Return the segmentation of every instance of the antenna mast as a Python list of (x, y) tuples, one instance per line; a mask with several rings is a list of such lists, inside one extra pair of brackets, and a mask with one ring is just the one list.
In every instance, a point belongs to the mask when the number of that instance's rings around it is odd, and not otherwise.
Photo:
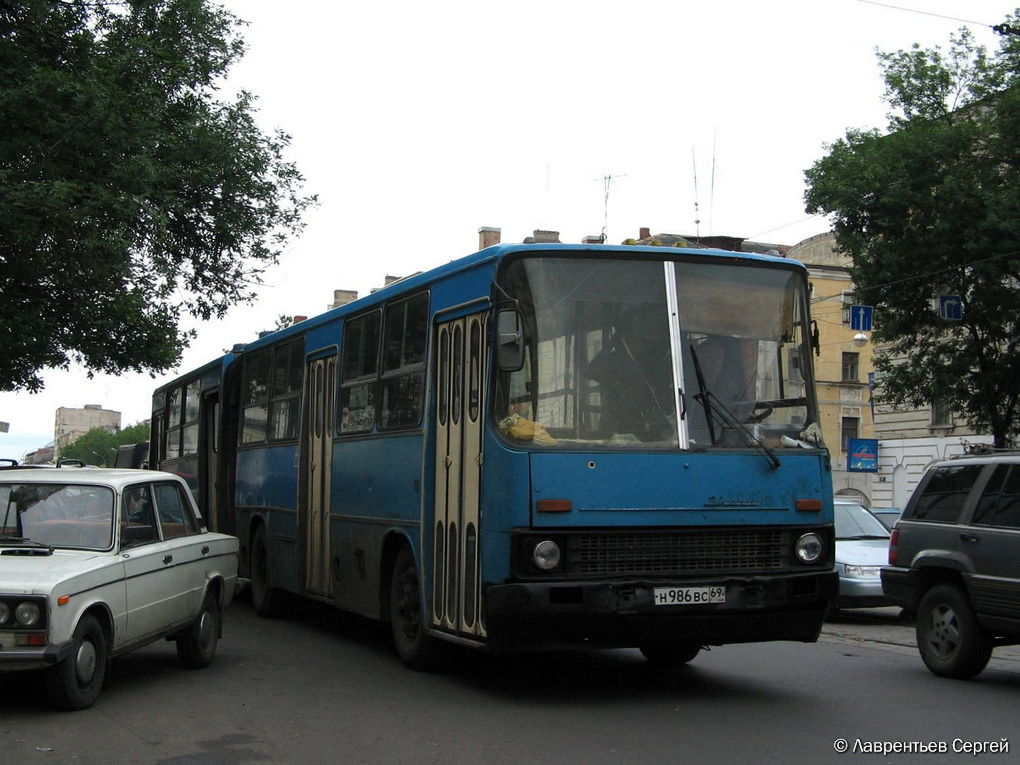
[(697, 180), (697, 172), (695, 151), (692, 145), (693, 183), (694, 181), (694, 221), (696, 229), (696, 239), (700, 240), (700, 223)]
[(608, 203), (611, 184), (614, 178), (624, 177), (619, 174), (616, 175), (608, 174), (602, 177), (604, 196), (604, 221), (602, 231), (600, 236), (602, 243), (606, 243), (608, 236)]

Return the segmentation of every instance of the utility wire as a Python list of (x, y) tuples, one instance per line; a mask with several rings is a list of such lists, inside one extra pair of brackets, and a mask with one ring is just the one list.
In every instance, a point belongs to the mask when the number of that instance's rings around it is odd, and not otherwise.
[[(865, 288), (854, 287), (853, 294), (864, 293), (886, 287), (929, 278), (947, 272), (957, 271), (984, 263), (1004, 258), (1014, 257), (1020, 254), (1020, 250), (1013, 251), (980, 259), (956, 266), (948, 267), (934, 271), (870, 286)], [(838, 294), (811, 298), (812, 303), (841, 298), (844, 292)]]
[(1014, 27), (1008, 24), (999, 24), (993, 25), (966, 19), (911, 8), (907, 8), (873, 0), (857, 0), (860, 2), (886, 8), (935, 17), (988, 28), (1001, 35), (1020, 35), (1020, 28)]

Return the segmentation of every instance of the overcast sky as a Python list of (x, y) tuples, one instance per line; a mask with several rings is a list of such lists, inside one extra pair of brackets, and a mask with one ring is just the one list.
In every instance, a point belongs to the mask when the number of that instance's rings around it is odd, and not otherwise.
[(279, 315), (317, 315), (331, 302), (335, 287), (367, 292), (386, 277), (430, 268), (477, 250), (479, 226), (501, 227), (503, 241), (519, 242), (537, 228), (557, 230), (567, 243), (606, 231), (611, 244), (636, 235), (640, 226), (667, 233), (734, 236), (789, 245), (827, 230), (827, 221), (804, 213), (804, 173), (848, 127), (885, 127), (887, 110), (875, 52), (947, 44), (953, 31), (968, 25), (980, 42), (994, 49), (999, 38), (990, 30), (1019, 3), (990, 0), (893, 0), (883, 3), (854, 0), (607, 0), (467, 0), (331, 2), (324, 0), (231, 0), (225, 4), (246, 22), (248, 54), (233, 70), (223, 93), (242, 88), (254, 93), (264, 129), (283, 128), (293, 139), (290, 154), (322, 203), (307, 216), (308, 228), (267, 275), (258, 303), (234, 309), (224, 321), (198, 326), (199, 337), (174, 374), (86, 378), (80, 370), (48, 373), (43, 394), (0, 394), (0, 421), (10, 422), (10, 433), (0, 434), (0, 456), (17, 458), (52, 441), (55, 409), (95, 404), (122, 412), (125, 427), (148, 417), (151, 389), (272, 327)]

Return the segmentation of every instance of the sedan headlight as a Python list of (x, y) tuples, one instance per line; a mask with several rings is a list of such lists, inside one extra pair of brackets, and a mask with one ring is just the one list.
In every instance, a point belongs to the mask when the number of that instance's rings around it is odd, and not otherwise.
[(881, 576), (881, 566), (868, 566), (845, 564), (844, 569), (847, 577), (856, 578), (876, 578)]
[(10, 609), (6, 602), (0, 601), (0, 625), (6, 624), (10, 616)]
[(795, 544), (795, 553), (798, 560), (802, 563), (809, 564), (814, 563), (820, 560), (824, 553), (825, 549), (822, 539), (817, 533), (810, 532), (802, 535), (798, 538)]
[(23, 601), (16, 606), (15, 611), (15, 620), (19, 626), (29, 628), (36, 626), (40, 622), (41, 614), (41, 610), (38, 603), (30, 601)]

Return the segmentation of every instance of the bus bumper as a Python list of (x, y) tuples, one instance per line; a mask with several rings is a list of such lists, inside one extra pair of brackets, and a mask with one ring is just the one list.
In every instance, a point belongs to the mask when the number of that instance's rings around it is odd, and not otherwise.
[[(609, 647), (629, 647), (672, 641), (685, 641), (709, 645), (780, 640), (815, 642), (819, 636), (828, 601), (838, 593), (838, 575), (832, 571), (780, 576), (745, 577), (691, 582), (571, 582), (513, 583), (489, 586), (486, 591), (486, 626), (490, 647), (495, 650), (582, 645)], [(721, 585), (726, 587), (726, 603), (690, 605), (657, 605), (653, 596), (654, 587), (697, 587)]]

